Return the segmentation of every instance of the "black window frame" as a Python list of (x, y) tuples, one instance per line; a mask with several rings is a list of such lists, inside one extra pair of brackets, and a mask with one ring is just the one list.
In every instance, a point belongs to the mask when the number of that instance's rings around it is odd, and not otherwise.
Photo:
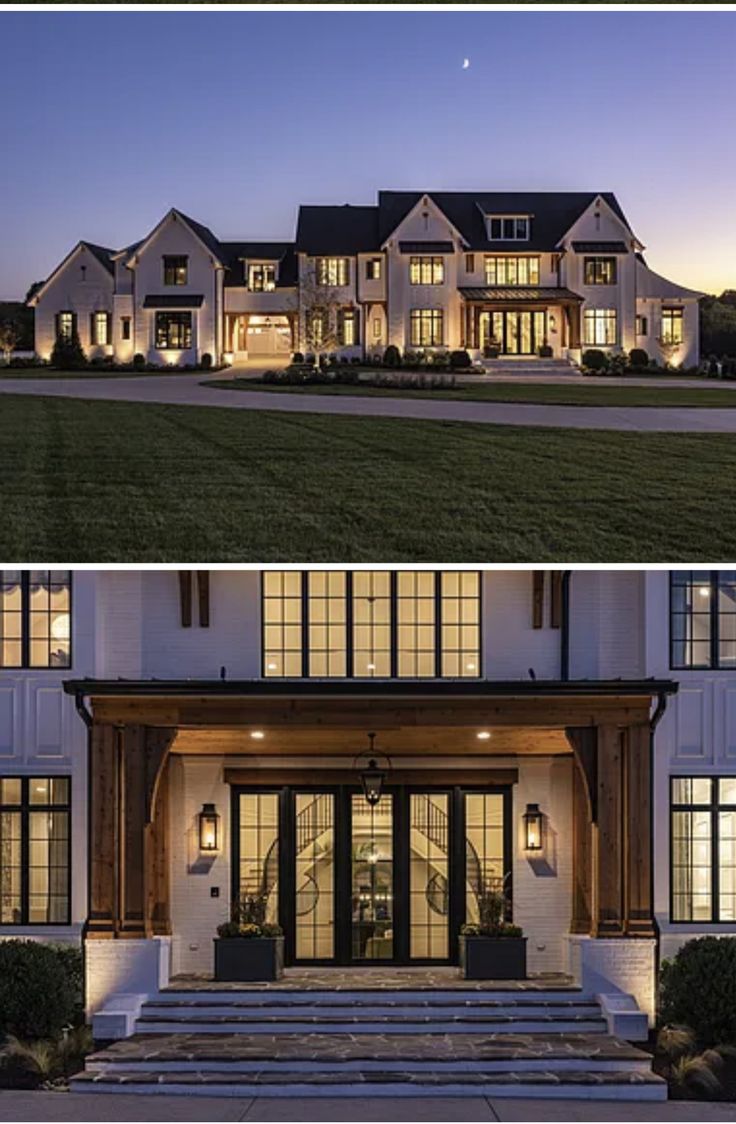
[[(669, 802), (669, 923), (686, 926), (723, 925), (733, 928), (736, 923), (733, 918), (720, 919), (720, 864), (719, 860), (720, 838), (719, 813), (723, 811), (736, 812), (736, 804), (721, 803), (719, 797), (719, 781), (735, 779), (733, 774), (707, 774), (679, 773), (670, 775)], [(711, 906), (711, 919), (676, 919), (674, 913), (674, 813), (689, 812), (694, 810), (709, 810), (711, 819), (711, 853), (710, 858), (711, 880), (710, 888)], [(675, 803), (674, 796), (675, 782), (683, 780), (693, 780), (708, 781), (711, 787), (711, 798), (708, 804), (694, 803)]]
[(616, 285), (618, 281), (617, 260), (615, 256), (599, 256), (586, 256), (583, 262), (584, 284), (588, 286), (607, 286)]
[[(720, 656), (721, 638), (721, 618), (722, 614), (719, 607), (719, 594), (722, 587), (722, 578), (724, 574), (735, 574), (733, 585), (736, 585), (736, 571), (728, 570), (671, 570), (669, 574), (669, 649), (670, 669), (682, 671), (736, 671), (736, 652), (732, 663), (725, 663)], [(680, 663), (675, 660), (675, 645), (687, 643), (682, 640), (675, 640), (673, 624), (675, 616), (691, 616), (693, 612), (683, 613), (675, 610), (674, 590), (685, 585), (693, 586), (706, 584), (709, 588), (707, 614), (709, 618), (709, 662), (705, 663), (698, 662)], [(686, 584), (676, 580), (678, 575), (690, 575)], [(705, 575), (695, 579), (697, 574)]]
[(188, 255), (163, 255), (162, 261), (163, 267), (163, 282), (164, 286), (186, 286), (188, 283)]
[[(39, 570), (21, 569), (20, 574), (21, 600), (21, 660), (19, 664), (4, 663), (0, 646), (0, 671), (13, 670), (53, 671), (69, 672), (73, 665), (73, 634), (74, 630), (73, 597), (73, 572), (69, 570)], [(31, 576), (40, 572), (45, 574), (62, 573), (67, 575), (69, 607), (69, 655), (67, 664), (39, 664), (31, 662)], [(0, 569), (0, 588), (4, 587), (4, 574), (12, 568)], [(2, 619), (2, 611), (0, 607), (0, 622)]]
[[(95, 309), (91, 315), (91, 345), (105, 347), (112, 345), (112, 315), (108, 310), (100, 309)], [(100, 318), (105, 318), (101, 321), (105, 326), (105, 340), (100, 339)]]
[[(171, 350), (179, 351), (192, 349), (193, 318), (191, 311), (179, 311), (157, 310), (155, 314), (154, 328), (155, 348), (162, 351)], [(184, 342), (175, 343), (171, 342), (172, 335), (171, 330), (175, 324), (184, 330)]]
[[(412, 255), (409, 260), (409, 282), (411, 286), (440, 286), (445, 284), (447, 279), (446, 275), (445, 260), (444, 255)], [(429, 276), (429, 280), (425, 279), (425, 275)]]
[[(411, 348), (438, 347), (444, 347), (445, 334), (444, 329), (444, 309), (411, 308), (410, 313), (409, 335)], [(424, 334), (423, 329), (423, 318), (429, 318), (429, 342), (422, 341), (420, 337)]]
[[(0, 812), (19, 812), (21, 820), (21, 920), (0, 922), (0, 928), (15, 929), (25, 927), (45, 929), (71, 925), (72, 915), (73, 878), (72, 845), (73, 779), (71, 774), (44, 773), (27, 775), (13, 774), (3, 775), (2, 780), (19, 780), (21, 784), (21, 800), (19, 804), (0, 803)], [(41, 922), (29, 920), (30, 884), (30, 821), (31, 813), (61, 812), (67, 814), (67, 886), (65, 919)], [(30, 784), (40, 780), (65, 780), (67, 784), (67, 800), (63, 803), (32, 803), (29, 796)]]
[(265, 261), (247, 262), (246, 271), (246, 291), (257, 293), (272, 292), (276, 290), (276, 263)]
[[(75, 322), (75, 313), (69, 309), (59, 310), (57, 317), (57, 324), (56, 339), (60, 341), (71, 342), (74, 336)], [(64, 330), (62, 326), (63, 318), (69, 317), (69, 326), (68, 331)]]
[[(489, 286), (510, 287), (534, 287), (540, 285), (541, 267), (541, 259), (539, 254), (487, 254), (484, 258), (484, 274), (485, 284)], [(515, 267), (515, 278), (511, 279), (511, 262)], [(526, 272), (526, 279), (521, 278), (522, 272)]]
[(383, 273), (383, 259), (380, 257), (374, 257), (366, 260), (366, 268), (365, 277), (367, 281), (381, 281)]
[[(663, 306), (661, 312), (661, 342), (668, 345), (675, 346), (681, 346), (684, 342), (685, 335), (684, 330), (684, 308), (675, 306)], [(665, 320), (669, 321), (669, 331), (665, 332)]]
[[(354, 674), (354, 652), (353, 612), (354, 606), (353, 584), (354, 570), (337, 571), (345, 574), (345, 637), (346, 671), (344, 675), (310, 675), (310, 597), (309, 582), (310, 570), (301, 571), (301, 590), (300, 595), (301, 611), (299, 625), (301, 632), (301, 672), (299, 677), (267, 674), (267, 649), (265, 635), (266, 621), (263, 609), (265, 598), (265, 573), (278, 570), (261, 571), (260, 580), (261, 659), (261, 679), (303, 679), (342, 681), (383, 681), (387, 679), (405, 682), (420, 681), (426, 682), (481, 679), (483, 675), (483, 590), (482, 571), (444, 570), (431, 571), (435, 574), (434, 603), (434, 673), (428, 676), (399, 676), (398, 671), (400, 648), (398, 641), (399, 612), (398, 573), (415, 571), (379, 570), (375, 572), (389, 574), (390, 671), (388, 676), (363, 676)], [(443, 574), (461, 574), (472, 572), (477, 576), (477, 615), (475, 624), (479, 632), (475, 673), (462, 676), (443, 674), (444, 655), (463, 650), (443, 647), (443, 622), (443, 612)], [(448, 603), (451, 595), (445, 596)]]
[[(321, 255), (315, 259), (315, 284), (322, 288), (341, 288), (348, 287), (351, 282), (350, 257), (342, 255)], [(335, 262), (335, 281), (330, 280), (331, 267), (328, 263)]]
[(121, 319), (121, 339), (124, 341), (130, 341), (132, 337), (131, 331), (132, 325), (130, 316), (123, 316)]
[(518, 215), (491, 215), (487, 218), (489, 222), (489, 241), (529, 241), (531, 224), (530, 216)]

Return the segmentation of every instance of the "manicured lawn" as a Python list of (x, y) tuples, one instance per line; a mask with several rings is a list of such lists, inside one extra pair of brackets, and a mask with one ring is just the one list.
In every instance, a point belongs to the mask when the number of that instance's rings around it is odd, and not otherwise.
[(558, 384), (501, 383), (458, 385), (454, 388), (431, 390), (335, 385), (288, 386), (264, 383), (251, 379), (231, 379), (207, 379), (205, 385), (219, 389), (307, 394), (441, 399), (585, 406), (643, 407), (647, 406), (736, 408), (736, 385), (731, 389), (708, 384), (704, 387), (628, 386), (591, 384), (581, 380), (580, 385)]
[(352, 418), (6, 396), (0, 403), (0, 555), (5, 563), (284, 561), (374, 562), (711, 561), (736, 557), (736, 509), (723, 497), (736, 468), (736, 437), (523, 429), (454, 423)]

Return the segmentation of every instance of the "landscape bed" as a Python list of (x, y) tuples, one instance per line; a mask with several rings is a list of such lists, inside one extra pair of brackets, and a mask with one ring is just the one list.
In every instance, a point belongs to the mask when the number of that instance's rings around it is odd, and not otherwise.
[(487, 562), (523, 561), (650, 562), (679, 556), (685, 542), (692, 557), (733, 557), (736, 552), (736, 514), (712, 481), (731, 479), (736, 461), (736, 436), (720, 435), (623, 433), (293, 414), (6, 395), (0, 411), (1, 501), (0, 548), (6, 557), (62, 559), (69, 562), (325, 561), (427, 561)]

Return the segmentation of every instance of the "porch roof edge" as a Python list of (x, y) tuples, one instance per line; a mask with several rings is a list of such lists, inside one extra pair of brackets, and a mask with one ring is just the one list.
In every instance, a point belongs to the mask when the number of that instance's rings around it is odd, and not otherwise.
[(551, 697), (671, 695), (677, 693), (679, 684), (672, 679), (542, 680), (384, 680), (319, 680), (281, 679), (242, 680), (180, 679), (173, 680), (155, 679), (137, 680), (84, 678), (65, 680), (63, 686), (66, 694), (90, 696), (130, 696), (141, 695), (149, 697), (193, 696), (232, 697), (338, 697), (343, 696), (378, 697)]

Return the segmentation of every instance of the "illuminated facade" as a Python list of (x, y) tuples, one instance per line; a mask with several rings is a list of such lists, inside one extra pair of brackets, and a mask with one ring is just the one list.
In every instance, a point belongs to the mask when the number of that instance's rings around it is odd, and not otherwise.
[(656, 361), (693, 367), (699, 361), (698, 300), (701, 295), (662, 278), (646, 265), (641, 244), (613, 195), (606, 193), (441, 193), (380, 192), (376, 206), (301, 206), (294, 242), (222, 242), (207, 227), (172, 209), (144, 240), (117, 251), (81, 241), (30, 300), (36, 311), (36, 351), (47, 360), (58, 335), (76, 331), (89, 358), (179, 364), (200, 363), (206, 354), (214, 364), (285, 357), (296, 350), (335, 353), (350, 359), (383, 354), (389, 344), (405, 351), (436, 352), (464, 348), (478, 361), (500, 355), (510, 362), (578, 361), (588, 347), (618, 354), (640, 348)]

